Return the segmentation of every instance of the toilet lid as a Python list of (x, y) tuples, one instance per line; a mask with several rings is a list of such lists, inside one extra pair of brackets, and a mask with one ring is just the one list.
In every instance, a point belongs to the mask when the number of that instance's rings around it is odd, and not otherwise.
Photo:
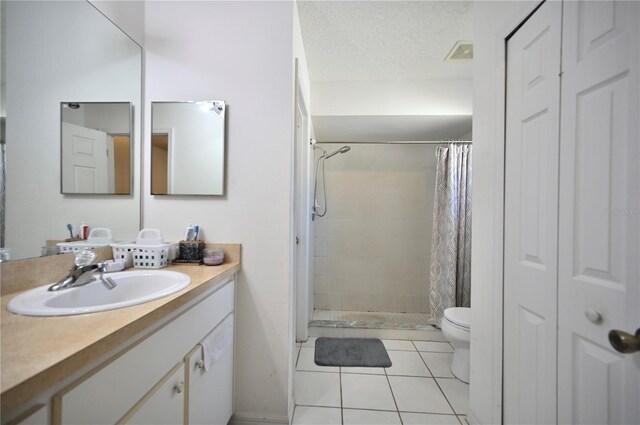
[(461, 327), (470, 328), (470, 308), (466, 307), (454, 307), (452, 308), (445, 309), (444, 314), (445, 318), (451, 322)]

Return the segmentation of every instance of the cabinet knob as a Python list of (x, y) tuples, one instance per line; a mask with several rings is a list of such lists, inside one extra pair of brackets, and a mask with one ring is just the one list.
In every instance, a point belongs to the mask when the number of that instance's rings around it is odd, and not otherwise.
[(196, 365), (198, 369), (204, 369), (204, 360), (202, 359), (198, 361)]
[(599, 312), (592, 308), (588, 308), (585, 312), (585, 315), (588, 320), (595, 324), (599, 324), (602, 320), (602, 316)]
[(182, 380), (179, 384), (174, 387), (175, 391), (178, 393), (182, 393), (182, 392), (184, 389), (184, 383)]

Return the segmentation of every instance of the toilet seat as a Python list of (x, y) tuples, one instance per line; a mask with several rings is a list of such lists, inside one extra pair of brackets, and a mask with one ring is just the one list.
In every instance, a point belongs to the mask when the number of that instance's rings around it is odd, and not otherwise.
[(466, 307), (454, 307), (445, 309), (444, 314), (445, 319), (457, 327), (462, 328), (466, 330), (470, 330), (470, 308)]

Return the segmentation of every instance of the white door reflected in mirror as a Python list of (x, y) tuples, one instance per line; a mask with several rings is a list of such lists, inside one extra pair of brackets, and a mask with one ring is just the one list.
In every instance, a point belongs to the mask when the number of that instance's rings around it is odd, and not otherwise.
[(151, 182), (151, 195), (224, 195), (225, 155), (225, 101), (211, 101), (187, 102), (152, 102)]
[(132, 185), (131, 180), (131, 159), (132, 155), (131, 132), (131, 102), (84, 102), (61, 102), (61, 133), (62, 155), (61, 171), (62, 179), (61, 194), (130, 194)]

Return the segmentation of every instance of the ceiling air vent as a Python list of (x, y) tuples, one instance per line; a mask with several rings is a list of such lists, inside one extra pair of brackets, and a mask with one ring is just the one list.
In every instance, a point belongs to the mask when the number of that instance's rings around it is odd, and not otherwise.
[(445, 61), (469, 60), (473, 59), (473, 45), (471, 41), (457, 41), (455, 45), (449, 53), (445, 59)]

